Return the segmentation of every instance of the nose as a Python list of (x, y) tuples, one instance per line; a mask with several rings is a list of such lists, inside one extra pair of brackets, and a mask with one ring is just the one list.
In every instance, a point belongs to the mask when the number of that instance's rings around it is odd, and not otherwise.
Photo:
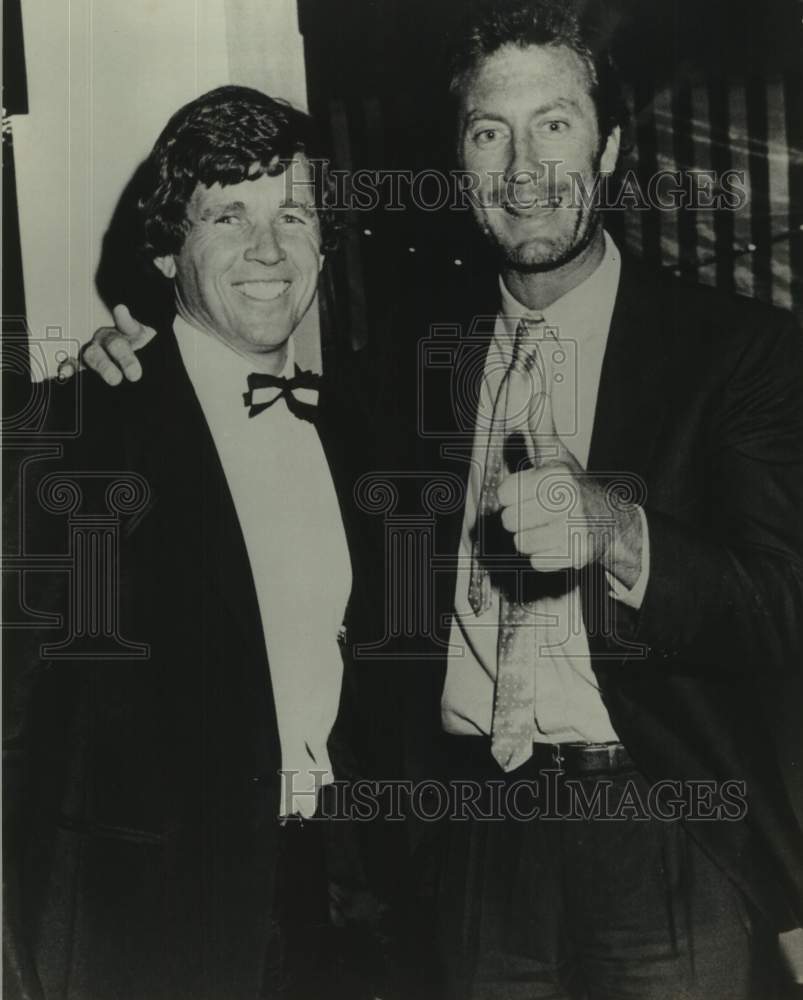
[(509, 148), (509, 153), (504, 176), (506, 184), (515, 186), (517, 193), (527, 190), (529, 186), (536, 186), (544, 175), (545, 169), (543, 161), (539, 158), (538, 151), (531, 136), (526, 132), (514, 136)]
[(254, 233), (250, 246), (245, 250), (245, 260), (254, 261), (270, 266), (277, 264), (284, 260), (286, 255), (277, 239), (272, 225), (267, 224), (258, 227)]

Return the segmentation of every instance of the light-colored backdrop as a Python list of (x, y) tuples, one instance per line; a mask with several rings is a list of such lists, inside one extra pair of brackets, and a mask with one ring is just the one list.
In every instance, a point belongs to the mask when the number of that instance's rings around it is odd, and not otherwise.
[[(46, 347), (33, 351), (34, 377), (42, 377), (41, 355), (52, 375), (60, 354), (87, 340), (96, 328), (111, 319), (95, 290), (94, 279), (104, 234), (121, 192), (173, 110), (208, 89), (228, 82), (248, 84), (307, 108), (302, 42), (297, 25), (296, 0), (68, 0), (21, 0), (29, 92), (29, 114), (12, 118), (27, 312), (31, 337)], [(317, 309), (312, 308), (298, 337), (300, 364), (319, 366)]]

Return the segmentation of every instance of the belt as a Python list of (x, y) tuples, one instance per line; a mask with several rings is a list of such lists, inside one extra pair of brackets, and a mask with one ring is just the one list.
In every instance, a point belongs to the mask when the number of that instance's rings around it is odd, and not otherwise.
[(625, 747), (619, 741), (610, 743), (569, 743), (555, 744), (533, 743), (533, 763), (541, 770), (559, 770), (570, 776), (583, 776), (608, 774), (634, 769), (635, 765)]
[[(620, 742), (602, 743), (571, 742), (558, 744), (544, 743), (533, 743), (533, 756), (517, 770), (509, 773), (512, 778), (533, 777), (540, 771), (561, 771), (569, 777), (589, 776), (611, 774), (635, 769), (635, 765), (626, 749)], [(453, 775), (469, 778), (481, 777), (486, 780), (496, 780), (502, 773), (490, 753), (490, 740), (489, 736), (444, 734), (447, 756)]]

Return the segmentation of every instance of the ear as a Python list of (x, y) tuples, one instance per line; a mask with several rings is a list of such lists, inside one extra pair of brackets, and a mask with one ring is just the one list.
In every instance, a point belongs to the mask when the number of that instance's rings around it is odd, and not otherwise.
[(166, 256), (158, 257), (154, 259), (154, 263), (157, 268), (164, 276), (170, 280), (174, 279), (176, 275), (176, 265), (173, 255), (168, 255)]
[(610, 133), (607, 139), (600, 161), (600, 172), (603, 174), (611, 174), (615, 169), (619, 153), (621, 134), (620, 126), (616, 126)]
[(325, 254), (321, 253), (319, 253), (319, 275), (322, 270), (325, 262)]

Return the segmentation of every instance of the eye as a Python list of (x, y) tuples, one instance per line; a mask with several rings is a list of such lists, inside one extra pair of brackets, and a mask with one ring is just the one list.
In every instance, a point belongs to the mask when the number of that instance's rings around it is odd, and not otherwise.
[(499, 129), (493, 128), (485, 128), (474, 132), (473, 139), (476, 145), (483, 146), (488, 146), (498, 141), (501, 137), (501, 133)]
[(306, 220), (302, 215), (290, 212), (284, 212), (279, 217), (279, 221), (283, 223), (296, 224), (306, 225)]
[(242, 221), (240, 216), (231, 213), (227, 213), (220, 216), (215, 219), (215, 224), (228, 225), (239, 225)]
[(545, 127), (548, 132), (553, 134), (557, 133), (561, 133), (567, 130), (569, 126), (567, 122), (560, 120), (551, 120), (545, 123)]

